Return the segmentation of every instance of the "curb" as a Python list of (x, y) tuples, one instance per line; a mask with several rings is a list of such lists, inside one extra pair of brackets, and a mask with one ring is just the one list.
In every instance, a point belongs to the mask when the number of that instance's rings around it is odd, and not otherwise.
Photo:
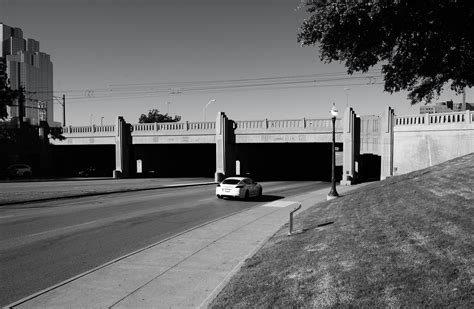
[[(252, 209), (252, 208), (240, 210), (198, 225), (156, 242), (112, 260), (75, 276), (74, 276), (56, 284), (37, 292), (2, 307), (2, 309), (8, 309), (17, 307), (31, 300), (67, 284), (68, 284), (85, 276), (120, 261), (149, 249), (173, 239), (182, 235), (211, 224), (235, 215), (246, 212)], [(258, 251), (273, 235), (273, 234), (257, 245), (259, 247), (254, 250), (243, 260), (238, 264), (239, 268), (234, 268), (235, 272), (237, 272), (243, 264), (247, 258), (250, 257)], [(232, 276), (228, 276), (227, 280), (230, 280)], [(225, 286), (221, 284), (221, 289)]]
[(145, 188), (125, 189), (116, 190), (104, 192), (94, 192), (78, 194), (63, 196), (51, 197), (36, 199), (25, 200), (8, 202), (0, 202), (0, 206), (15, 205), (21, 204), (43, 202), (56, 200), (67, 199), (85, 197), (98, 196), (110, 194), (123, 193), (152, 190), (172, 188), (191, 187), (195, 186), (214, 185), (218, 182), (206, 182), (204, 183), (194, 183), (184, 184), (168, 185), (164, 185), (156, 187)]

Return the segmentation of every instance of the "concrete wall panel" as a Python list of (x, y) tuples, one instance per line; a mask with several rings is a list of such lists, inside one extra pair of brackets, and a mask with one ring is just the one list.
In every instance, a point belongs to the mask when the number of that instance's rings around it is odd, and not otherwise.
[(444, 130), (431, 128), (431, 130), (419, 131), (396, 131), (394, 135), (394, 175), (398, 175), (432, 166), (446, 161), (461, 156), (474, 152), (474, 129), (458, 130)]

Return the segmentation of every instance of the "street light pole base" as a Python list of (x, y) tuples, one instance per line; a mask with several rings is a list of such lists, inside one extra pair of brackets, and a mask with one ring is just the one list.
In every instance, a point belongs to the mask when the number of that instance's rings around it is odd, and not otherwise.
[(339, 197), (339, 195), (334, 195), (328, 194), (327, 197), (328, 202), (330, 200), (331, 200), (335, 199)]

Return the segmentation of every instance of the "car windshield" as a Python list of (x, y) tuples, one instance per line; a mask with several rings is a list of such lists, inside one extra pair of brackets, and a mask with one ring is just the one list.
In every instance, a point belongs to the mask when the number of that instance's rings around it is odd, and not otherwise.
[(237, 184), (241, 181), (238, 179), (227, 179), (223, 181), (222, 184), (226, 184), (233, 185)]

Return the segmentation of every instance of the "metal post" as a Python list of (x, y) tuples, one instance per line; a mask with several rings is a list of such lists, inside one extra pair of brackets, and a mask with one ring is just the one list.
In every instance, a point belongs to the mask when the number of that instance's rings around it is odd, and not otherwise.
[(301, 208), (302, 206), (300, 203), (294, 210), (290, 212), (289, 225), (289, 229), (288, 236), (291, 236), (293, 233), (293, 216), (294, 212), (295, 212)]
[(334, 115), (332, 118), (333, 131), (332, 132), (332, 161), (331, 182), (331, 189), (328, 195), (327, 196), (327, 200), (330, 200), (335, 198), (339, 196), (336, 189), (335, 172), (335, 124), (336, 118)]
[(63, 127), (66, 126), (66, 114), (65, 99), (65, 94), (63, 94), (62, 98), (63, 100), (62, 104), (63, 110)]

